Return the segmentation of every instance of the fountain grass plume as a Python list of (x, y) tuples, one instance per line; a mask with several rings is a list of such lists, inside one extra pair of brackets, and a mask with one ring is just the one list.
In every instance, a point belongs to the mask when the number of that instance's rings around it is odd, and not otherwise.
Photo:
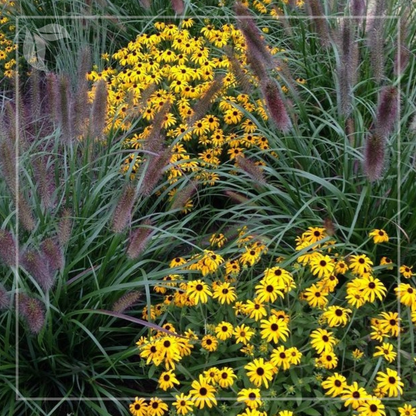
[(100, 80), (96, 83), (94, 100), (92, 105), (90, 119), (89, 132), (90, 138), (102, 140), (106, 123), (107, 107), (107, 101), (108, 97), (107, 84), (104, 80)]
[(387, 86), (382, 89), (379, 96), (376, 118), (375, 123), (375, 135), (385, 139), (390, 135), (394, 128), (394, 125), (398, 118), (399, 110), (399, 94), (397, 88), (392, 86)]
[(116, 233), (121, 233), (127, 225), (131, 218), (131, 214), (134, 204), (136, 200), (136, 186), (129, 184), (124, 187), (124, 189), (122, 193), (115, 208), (112, 221), (112, 231)]
[(364, 171), (369, 181), (373, 182), (380, 179), (382, 176), (382, 172), (384, 167), (385, 155), (385, 141), (383, 137), (378, 136), (374, 134), (368, 136), (365, 144), (364, 157)]
[(287, 132), (291, 126), (291, 122), (286, 109), (285, 104), (282, 98), (278, 87), (275, 81), (268, 77), (261, 81), (261, 90), (266, 103), (271, 120), (273, 121), (277, 128), (283, 132)]
[(11, 232), (4, 229), (0, 229), (0, 260), (8, 266), (16, 267), (16, 252), (17, 248), (15, 239)]
[(151, 227), (152, 223), (149, 219), (144, 220), (138, 228), (132, 232), (129, 240), (126, 255), (131, 259), (137, 259), (143, 252), (149, 240), (149, 238), (153, 231)]
[(121, 297), (114, 303), (112, 307), (112, 311), (119, 313), (122, 313), (127, 310), (134, 306), (141, 297), (142, 293), (138, 291), (133, 291), (128, 293), (127, 293)]
[(20, 316), (24, 319), (31, 333), (38, 334), (44, 326), (45, 322), (45, 312), (43, 303), (38, 299), (29, 296), (25, 294), (21, 293), (18, 300), (19, 308), (18, 308)]
[(27, 249), (20, 257), (20, 263), (24, 268), (37, 282), (44, 291), (47, 292), (53, 287), (54, 283), (54, 277), (49, 264), (47, 257), (42, 253), (36, 250), (32, 249)]
[(172, 210), (180, 209), (182, 210), (195, 192), (197, 192), (198, 188), (198, 181), (193, 179), (190, 183), (180, 190), (177, 190), (171, 207)]

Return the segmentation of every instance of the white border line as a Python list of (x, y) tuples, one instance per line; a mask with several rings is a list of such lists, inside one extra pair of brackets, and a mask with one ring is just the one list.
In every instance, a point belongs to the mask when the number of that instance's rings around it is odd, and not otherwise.
[[(114, 21), (114, 19), (128, 20), (135, 19), (141, 20), (158, 19), (183, 19), (187, 18), (198, 19), (208, 19), (212, 18), (229, 20), (231, 16), (208, 16), (204, 15), (186, 16), (115, 16), (111, 15), (95, 16), (31, 16), (24, 15), (16, 17), (16, 40), (19, 29), (19, 19), (53, 19), (57, 20), (62, 19), (84, 19), (91, 20), (106, 19)], [(54, 398), (46, 397), (25, 397), (19, 396), (19, 353), (16, 354), (16, 401), (75, 401), (80, 402), (87, 401), (106, 401), (113, 402), (114, 400), (110, 398), (82, 397), (58, 397)], [(401, 24), (401, 16), (371, 16), (366, 15), (362, 16), (281, 16), (277, 17), (261, 16), (253, 16), (257, 18), (276, 21), (283, 19), (308, 20), (323, 19), (369, 19), (396, 19), (398, 29)], [(300, 399), (303, 401), (322, 401), (343, 402), (345, 401), (337, 397), (300, 397), (270, 398), (262, 396), (260, 399), (270, 401), (296, 401)], [(398, 126), (397, 144), (398, 142), (397, 157), (398, 194), (397, 209), (398, 209), (397, 222), (400, 227), (401, 196), (400, 191), (400, 159), (401, 133), (400, 122)], [(399, 227), (397, 230), (397, 253), (398, 257), (397, 276), (399, 286), (401, 282), (399, 269), (401, 262), (401, 248), (400, 250), (401, 235)], [(17, 238), (16, 247), (16, 269), (15, 274), (16, 294), (18, 295), (19, 285), (19, 271), (18, 267), (19, 251), (19, 242)], [(18, 351), (19, 344), (18, 340), (19, 336), (19, 316), (18, 307), (19, 305), (18, 296), (16, 296), (16, 353)], [(19, 190), (18, 171), (19, 173), (19, 151), (18, 140), (16, 140), (16, 194)], [(398, 117), (400, 118), (401, 75), (398, 75)], [(18, 67), (15, 75), (16, 83), (16, 100), (20, 98)], [(19, 106), (16, 106), (16, 137), (19, 138), (19, 114), (18, 110)], [(398, 69), (401, 65), (401, 59), (399, 51), (401, 46), (400, 30), (398, 30)], [(397, 401), (402, 399), (400, 394), (396, 397), (387, 397), (379, 398), (380, 401)], [(16, 203), (16, 213), (17, 217), (16, 226), (16, 234), (18, 237), (19, 227), (18, 215), (19, 211), (18, 203)], [(215, 397), (216, 401), (236, 401), (238, 399)], [(397, 364), (398, 374), (400, 377), (400, 354), (398, 353), (397, 358)], [(116, 399), (120, 401), (132, 401), (132, 397), (122, 397)], [(19, 44), (17, 44), (16, 53), (16, 62), (18, 63)], [(174, 398), (164, 398), (163, 401), (169, 402), (177, 400)], [(398, 301), (398, 312), (400, 317), (401, 308), (399, 298)], [(400, 350), (400, 332), (397, 339), (398, 341), (398, 351)], [(240, 18), (252, 18), (244, 16)]]

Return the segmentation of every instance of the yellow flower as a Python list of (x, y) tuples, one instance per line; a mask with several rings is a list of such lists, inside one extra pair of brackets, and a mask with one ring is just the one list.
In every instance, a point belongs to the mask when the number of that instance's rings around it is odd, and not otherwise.
[(230, 283), (226, 282), (224, 282), (217, 286), (213, 291), (213, 298), (216, 299), (222, 304), (227, 303), (225, 304), (230, 304), (234, 302), (236, 300), (237, 296), (235, 292), (235, 288), (231, 287)]
[(404, 404), (404, 406), (398, 408), (400, 416), (416, 416), (416, 409), (409, 404)]
[(377, 346), (375, 347), (377, 351), (373, 354), (374, 357), (381, 356), (382, 356), (390, 363), (394, 361), (397, 355), (397, 353), (393, 351), (393, 345), (388, 343), (383, 343), (382, 346)]
[(178, 414), (183, 416), (193, 411), (193, 401), (191, 400), (189, 395), (187, 396), (186, 397), (184, 393), (179, 394), (181, 395), (175, 395), (175, 397), (176, 401), (172, 403), (175, 407)]
[(389, 237), (385, 231), (381, 229), (375, 229), (369, 233), (369, 237), (373, 237), (373, 240), (374, 244), (377, 244), (390, 241), (389, 240)]
[(413, 266), (410, 267), (405, 265), (402, 265), (400, 268), (400, 272), (404, 277), (408, 279), (415, 275), (412, 271)]
[(324, 329), (319, 328), (313, 331), (312, 331), (310, 335), (312, 347), (319, 353), (332, 351), (333, 347), (336, 342), (336, 340), (332, 333)]
[(378, 383), (377, 386), (382, 392), (387, 394), (389, 398), (390, 397), (395, 397), (399, 395), (399, 394), (403, 394), (403, 388), (404, 384), (401, 379), (398, 375), (397, 371), (387, 368), (385, 373), (378, 371), (376, 379)]
[(271, 381), (273, 377), (273, 365), (269, 362), (265, 362), (263, 358), (258, 358), (260, 359), (255, 359), (244, 367), (247, 371), (247, 375), (250, 381), (257, 387), (261, 387), (263, 383), (267, 389), (269, 386), (269, 381)]
[(322, 387), (327, 390), (325, 394), (330, 396), (332, 397), (336, 397), (342, 394), (346, 386), (347, 388), (347, 383), (346, 378), (342, 375), (335, 372), (333, 376), (329, 376), (326, 380), (321, 383)]
[(209, 286), (201, 280), (197, 280), (188, 283), (186, 292), (190, 299), (195, 302), (196, 306), (199, 303), (207, 303), (208, 299), (208, 297), (212, 296), (212, 292), (209, 290)]
[(199, 375), (199, 380), (195, 380), (191, 383), (192, 390), (190, 391), (191, 399), (194, 403), (194, 405), (200, 409), (203, 409), (206, 405), (210, 408), (217, 405), (217, 402), (215, 398), (216, 389), (207, 383), (206, 379), (201, 375)]
[(201, 341), (201, 346), (205, 349), (210, 352), (216, 351), (218, 347), (218, 340), (213, 336), (208, 334), (203, 337)]
[(248, 389), (243, 389), (238, 392), (237, 397), (237, 401), (239, 402), (243, 402), (251, 409), (256, 409), (262, 405), (260, 389), (256, 388), (246, 388)]

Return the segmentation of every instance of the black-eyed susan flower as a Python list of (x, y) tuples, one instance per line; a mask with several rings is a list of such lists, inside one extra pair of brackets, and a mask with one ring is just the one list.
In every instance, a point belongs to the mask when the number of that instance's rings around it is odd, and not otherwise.
[(411, 277), (415, 275), (412, 271), (413, 266), (410, 267), (406, 265), (402, 265), (399, 270), (402, 276), (406, 278), (406, 279), (410, 279)]
[(399, 317), (397, 312), (383, 312), (380, 314), (382, 317), (382, 319), (379, 319), (379, 327), (387, 332), (393, 336), (397, 337), (399, 335), (400, 331), (400, 324), (401, 318)]
[(323, 239), (327, 236), (325, 228), (317, 227), (308, 227), (308, 230), (303, 233), (302, 235), (302, 239), (310, 244), (315, 243)]
[(221, 388), (227, 388), (231, 387), (234, 383), (234, 382), (237, 377), (234, 373), (233, 369), (230, 367), (223, 367), (223, 368), (219, 370), (216, 377), (216, 381)]
[(282, 298), (285, 296), (282, 291), (283, 287), (279, 284), (276, 278), (264, 278), (260, 280), (259, 284), (255, 286), (256, 292), (256, 296), (260, 302), (268, 302), (272, 303), (276, 300), (278, 296)]
[(230, 322), (222, 321), (215, 327), (215, 331), (217, 338), (224, 341), (231, 337), (232, 337), (234, 330), (233, 326)]
[(315, 329), (317, 330), (312, 331), (310, 335), (312, 347), (319, 353), (328, 352), (332, 351), (333, 347), (336, 343), (336, 339), (333, 335), (333, 333), (321, 328)]
[(278, 416), (292, 416), (295, 414), (291, 411), (287, 410), (282, 410), (284, 411), (280, 411), (278, 414)]
[(246, 247), (245, 250), (246, 250), (242, 255), (241, 254), (240, 261), (243, 265), (247, 265), (252, 266), (258, 262), (261, 256), (261, 251), (250, 247)]
[(411, 405), (407, 403), (402, 406), (404, 407), (399, 407), (398, 409), (400, 416), (416, 416), (416, 408), (415, 408)]
[(150, 399), (149, 402), (147, 410), (148, 412), (148, 416), (163, 416), (168, 410), (168, 405), (165, 403), (159, 398), (155, 397)]
[(396, 292), (397, 297), (401, 303), (407, 306), (412, 307), (416, 306), (416, 289), (409, 284), (403, 283), (401, 283), (401, 284), (393, 290)]
[(380, 260), (380, 265), (385, 265), (387, 270), (393, 270), (393, 261), (389, 258), (385, 256), (383, 256)]
[(362, 276), (366, 274), (371, 273), (373, 263), (366, 255), (362, 254), (360, 255), (351, 255), (349, 261), (349, 267), (353, 273), (358, 274), (356, 275)]
[(146, 402), (145, 403), (145, 399), (136, 397), (134, 402), (131, 404), (129, 406), (130, 413), (134, 416), (147, 416), (148, 412), (148, 406)]
[(208, 297), (212, 296), (212, 292), (210, 291), (209, 287), (206, 283), (201, 280), (194, 281), (188, 282), (187, 287), (186, 293), (189, 297), (196, 305), (199, 303), (208, 303)]
[(341, 326), (339, 325), (345, 326), (348, 322), (349, 318), (349, 314), (352, 313), (352, 310), (338, 306), (332, 305), (325, 309), (324, 313), (322, 315), (323, 319), (325, 319), (329, 326), (332, 327)]
[(359, 279), (359, 284), (361, 285), (362, 293), (363, 298), (368, 302), (374, 302), (377, 296), (378, 300), (383, 300), (387, 292), (387, 290), (383, 283), (379, 279), (374, 277), (370, 275)]
[(243, 312), (249, 316), (249, 317), (258, 321), (262, 318), (266, 316), (267, 316), (267, 312), (265, 308), (264, 303), (259, 300), (260, 299), (255, 298), (253, 301), (249, 300), (245, 303), (243, 310)]
[(369, 233), (369, 237), (373, 237), (373, 240), (374, 244), (378, 244), (389, 241), (389, 237), (387, 233), (384, 230), (380, 229), (374, 229)]
[(394, 348), (392, 344), (388, 343), (384, 343), (380, 346), (375, 346), (376, 351), (373, 355), (374, 357), (381, 356), (383, 357), (390, 363), (394, 361), (397, 355), (397, 353), (392, 349)]
[(365, 401), (365, 399), (369, 399), (370, 395), (366, 391), (365, 389), (359, 386), (357, 382), (353, 382), (352, 384), (345, 387), (340, 398), (345, 401), (344, 406), (346, 407), (350, 405), (354, 409), (358, 409)]
[(193, 402), (195, 407), (202, 409), (206, 406), (210, 408), (217, 405), (217, 401), (215, 397), (216, 389), (210, 385), (202, 375), (199, 375), (199, 379), (192, 382), (191, 386), (192, 390), (190, 390), (191, 401)]
[(284, 371), (285, 370), (289, 369), (292, 363), (290, 356), (284, 346), (282, 345), (272, 351), (272, 353), (270, 357), (270, 361), (277, 367), (282, 367)]
[(385, 337), (389, 337), (388, 330), (380, 327), (381, 326), (371, 326), (372, 331), (373, 330), (370, 334), (370, 338), (376, 340), (382, 343)]
[(363, 404), (356, 410), (359, 412), (359, 416), (386, 416), (385, 410), (385, 406), (382, 404), (381, 400), (376, 397), (371, 397), (371, 398), (364, 401)]
[(247, 406), (252, 409), (256, 409), (260, 407), (262, 404), (260, 389), (256, 388), (247, 388), (240, 390), (237, 394), (237, 402), (243, 402)]
[(377, 382), (377, 387), (389, 397), (395, 397), (399, 395), (403, 394), (403, 388), (404, 384), (396, 371), (386, 367), (386, 373), (379, 371), (376, 377)]
[(242, 343), (245, 345), (247, 345), (252, 337), (255, 333), (255, 331), (251, 328), (244, 324), (235, 327), (233, 333), (235, 340), (236, 343)]
[(265, 319), (261, 320), (261, 337), (269, 342), (274, 341), (272, 342), (277, 343), (281, 339), (285, 342), (290, 332), (286, 323), (278, 318), (274, 315), (270, 315), (269, 319)]
[(327, 294), (322, 288), (318, 288), (317, 285), (313, 284), (308, 288), (304, 290), (304, 298), (308, 303), (311, 307), (314, 307), (322, 309), (326, 306), (327, 302), (328, 304)]
[(201, 341), (201, 346), (205, 349), (210, 352), (216, 351), (218, 347), (218, 342), (217, 338), (211, 335), (208, 334), (204, 336)]
[(302, 356), (302, 353), (295, 347), (291, 347), (287, 349), (286, 352), (289, 358), (290, 363), (296, 365), (300, 364)]
[(225, 263), (226, 273), (231, 275), (234, 276), (238, 275), (240, 271), (240, 266), (238, 261), (236, 260), (230, 260)]
[(366, 303), (366, 300), (363, 295), (363, 291), (362, 284), (359, 278), (356, 278), (351, 281), (347, 283), (347, 294), (346, 299), (349, 305), (353, 306), (358, 309)]
[(273, 377), (274, 366), (271, 362), (266, 361), (262, 358), (258, 358), (260, 359), (255, 359), (244, 367), (247, 371), (247, 375), (249, 379), (256, 387), (260, 387), (264, 384), (267, 389), (269, 387), (269, 383)]
[(232, 285), (228, 282), (223, 282), (215, 287), (213, 290), (213, 299), (217, 299), (221, 304), (230, 304), (234, 302), (236, 300), (237, 296), (235, 292), (235, 288), (231, 286)]
[(183, 393), (180, 394), (175, 396), (176, 401), (172, 403), (174, 407), (175, 405), (176, 411), (179, 415), (184, 416), (193, 411), (193, 406), (194, 404), (189, 395), (186, 395)]
[(347, 263), (343, 260), (338, 260), (335, 265), (335, 273), (338, 274), (344, 275), (348, 270), (349, 269)]
[(336, 372), (335, 371), (334, 375), (330, 376), (324, 381), (321, 383), (322, 387), (326, 390), (325, 394), (332, 397), (336, 397), (341, 395), (346, 387), (347, 387), (347, 382), (346, 378), (342, 375)]
[(220, 370), (216, 367), (211, 367), (203, 372), (203, 376), (209, 384), (215, 385), (216, 383), (217, 375), (219, 371)]
[(163, 360), (162, 347), (161, 349), (160, 343), (156, 342), (148, 342), (150, 343), (139, 345), (140, 351), (140, 357), (146, 359), (146, 363), (148, 366), (151, 362), (158, 366)]
[(325, 351), (319, 356), (318, 360), (319, 366), (321, 366), (327, 369), (332, 369), (336, 367), (338, 363), (338, 358), (334, 352), (333, 351), (329, 351), (325, 352)]
[(171, 336), (166, 336), (157, 341), (157, 342), (160, 347), (161, 355), (163, 357), (163, 361), (166, 369), (175, 369), (175, 363), (180, 361), (182, 357), (180, 353), (180, 349), (177, 337)]

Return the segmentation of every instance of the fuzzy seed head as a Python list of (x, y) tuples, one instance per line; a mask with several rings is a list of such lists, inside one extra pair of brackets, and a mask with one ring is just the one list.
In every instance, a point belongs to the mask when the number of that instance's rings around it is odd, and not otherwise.
[(163, 174), (165, 169), (169, 162), (171, 157), (171, 151), (169, 147), (159, 154), (150, 158), (148, 163), (144, 163), (141, 170), (140, 175), (144, 175), (142, 185), (139, 192), (145, 196), (150, 196)]
[(46, 256), (37, 251), (33, 250), (26, 250), (21, 257), (21, 264), (26, 270), (38, 283), (42, 289), (46, 292), (52, 288), (54, 284), (54, 277), (50, 269), (48, 260), (47, 260)]
[(107, 83), (103, 80), (99, 80), (96, 85), (95, 90), (95, 95), (92, 107), (90, 121), (90, 132), (92, 138), (102, 139), (104, 129), (105, 129), (107, 109), (107, 97), (108, 99)]
[(127, 255), (130, 259), (134, 259), (138, 258), (145, 248), (148, 242), (150, 236), (152, 232), (151, 225), (151, 220), (145, 220), (141, 225), (141, 227), (133, 231), (131, 236), (127, 250)]
[(266, 78), (261, 85), (261, 89), (271, 118), (275, 124), (277, 128), (284, 132), (288, 131), (291, 126), (291, 122), (287, 112), (279, 90), (277, 85), (272, 79)]
[(127, 185), (124, 190), (118, 202), (114, 212), (113, 218), (112, 231), (116, 233), (119, 233), (123, 231), (131, 217), (131, 212), (136, 199), (136, 188), (131, 185)]
[(117, 313), (122, 313), (127, 310), (131, 308), (141, 297), (142, 293), (138, 291), (133, 291), (124, 295), (118, 300), (114, 303), (111, 310)]
[(194, 180), (190, 182), (190, 183), (180, 190), (176, 192), (171, 208), (173, 210), (180, 209), (182, 210), (185, 206), (186, 204), (195, 192), (197, 191), (198, 187), (198, 181)]
[(19, 224), (23, 225), (23, 228), (30, 232), (34, 230), (36, 224), (33, 216), (32, 211), (27, 200), (26, 199), (20, 192), (17, 198), (18, 214)]
[(16, 266), (16, 243), (13, 235), (8, 231), (0, 228), (0, 258), (6, 265), (11, 266)]
[(263, 172), (260, 167), (253, 162), (253, 161), (246, 158), (240, 155), (236, 158), (237, 164), (244, 171), (256, 182), (263, 185), (267, 183), (264, 177)]
[(58, 237), (60, 246), (63, 246), (67, 244), (71, 236), (72, 225), (72, 221), (71, 216), (72, 214), (70, 209), (66, 208), (63, 212), (60, 220), (58, 228), (59, 230)]
[(0, 310), (2, 310), (7, 309), (10, 305), (10, 297), (7, 291), (1, 283), (0, 284)]
[(370, 182), (374, 182), (382, 177), (382, 172), (384, 167), (385, 151), (385, 144), (383, 138), (374, 134), (368, 137), (365, 145), (364, 162), (364, 170), (366, 175)]
[(233, 191), (228, 190), (224, 192), (227, 196), (235, 202), (240, 203), (245, 203), (249, 202), (249, 199), (246, 197), (238, 193)]
[(171, 0), (171, 4), (174, 11), (176, 15), (180, 15), (184, 13), (185, 7), (183, 0)]
[(43, 327), (45, 323), (45, 314), (44, 307), (41, 301), (23, 294), (19, 294), (19, 313), (26, 323), (31, 333), (36, 334), (40, 332)]
[(384, 87), (381, 92), (379, 98), (376, 120), (375, 125), (375, 129), (376, 135), (386, 139), (393, 130), (394, 129), (394, 125), (397, 119), (399, 106), (398, 97), (399, 97), (397, 88), (393, 87)]
[(42, 242), (40, 247), (43, 253), (49, 264), (50, 270), (54, 271), (58, 270), (62, 268), (64, 262), (62, 250), (57, 241), (52, 238), (48, 238)]

